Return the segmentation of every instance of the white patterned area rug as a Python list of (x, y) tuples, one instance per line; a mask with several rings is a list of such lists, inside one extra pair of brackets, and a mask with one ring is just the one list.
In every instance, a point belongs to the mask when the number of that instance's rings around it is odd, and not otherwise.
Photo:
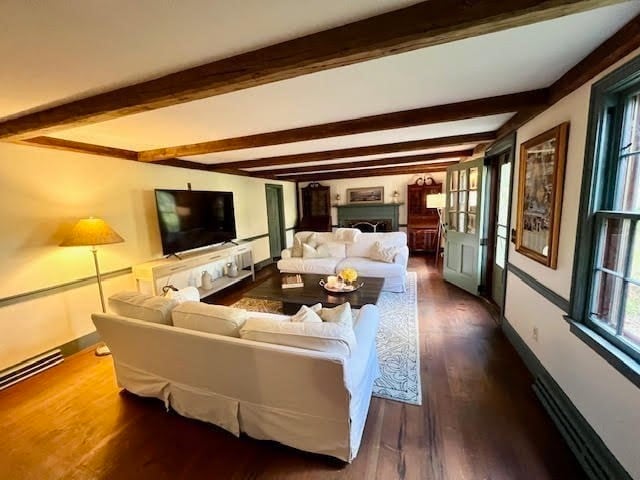
[(407, 292), (401, 293), (382, 292), (377, 304), (380, 310), (381, 319), (376, 341), (381, 372), (381, 376), (375, 382), (372, 392), (375, 396), (421, 406), (422, 398), (421, 392), (419, 338), (417, 307), (417, 274), (413, 272), (407, 272)]
[[(380, 377), (376, 381), (373, 388), (373, 395), (383, 398), (421, 406), (422, 400), (420, 374), (420, 360), (417, 303), (417, 274), (413, 272), (407, 272), (407, 292), (401, 293), (382, 292), (377, 305), (380, 310), (380, 323), (376, 341), (381, 373)], [(282, 303), (248, 298), (243, 298), (232, 306), (254, 311), (277, 313), (282, 313)]]

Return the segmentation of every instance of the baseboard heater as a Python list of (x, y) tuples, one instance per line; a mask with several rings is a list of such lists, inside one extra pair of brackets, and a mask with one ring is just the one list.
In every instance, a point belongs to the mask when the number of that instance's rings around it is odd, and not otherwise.
[(537, 376), (533, 385), (533, 390), (553, 420), (590, 479), (595, 480), (633, 480), (613, 456), (593, 429), (552, 379), (546, 380), (541, 376)]
[(21, 381), (31, 377), (43, 371), (63, 362), (63, 357), (60, 349), (54, 349), (1, 372), (0, 373), (0, 391)]

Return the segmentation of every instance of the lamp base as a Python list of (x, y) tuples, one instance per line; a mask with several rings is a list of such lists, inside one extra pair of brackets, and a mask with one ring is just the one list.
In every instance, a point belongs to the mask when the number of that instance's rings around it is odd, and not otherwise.
[(96, 356), (107, 356), (111, 354), (109, 347), (104, 344), (101, 344), (96, 348), (95, 353)]

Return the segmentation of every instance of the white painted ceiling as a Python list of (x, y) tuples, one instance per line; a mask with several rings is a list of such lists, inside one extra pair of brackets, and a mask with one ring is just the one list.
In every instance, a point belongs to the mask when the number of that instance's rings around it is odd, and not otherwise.
[(419, 0), (162, 0), (47, 0), (1, 0), (0, 5), (0, 56), (2, 63), (0, 74), (0, 118), (31, 109), (36, 109), (157, 77), (162, 75), (277, 43), (418, 3)]
[[(640, 12), (640, 1), (635, 0), (562, 18), (348, 66), (88, 126), (57, 132), (54, 137), (135, 150), (143, 150), (248, 135), (547, 87)], [(0, 117), (6, 117), (111, 89), (414, 4), (418, 0), (253, 0), (231, 1), (186, 0), (177, 1), (69, 0), (62, 2), (29, 2), (22, 0), (0, 1), (0, 55), (4, 62), (0, 74)], [(323, 150), (370, 145), (495, 130), (512, 115), (502, 114), (469, 120), (190, 157), (193, 162), (214, 163)]]

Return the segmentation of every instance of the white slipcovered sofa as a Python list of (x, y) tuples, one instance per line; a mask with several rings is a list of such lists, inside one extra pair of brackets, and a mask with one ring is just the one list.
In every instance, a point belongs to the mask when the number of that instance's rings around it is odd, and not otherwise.
[[(406, 274), (409, 251), (405, 232), (363, 233), (356, 229), (338, 229), (334, 232), (299, 232), (294, 235), (294, 247), (283, 250), (277, 266), (281, 273), (305, 273), (325, 275), (334, 275), (344, 268), (353, 267), (360, 276), (381, 278), (385, 279), (383, 290), (393, 292), (404, 292), (406, 287)], [(386, 256), (385, 261), (379, 260), (380, 255), (376, 255), (380, 248), (391, 254)], [(311, 243), (312, 249), (302, 249), (303, 245)]]
[[(349, 347), (349, 353), (342, 353), (346, 344), (321, 352), (316, 341), (315, 350), (239, 338), (247, 324), (260, 321), (246, 316), (275, 320), (293, 325), (286, 316), (254, 312), (194, 302), (178, 304), (174, 300), (128, 292), (110, 298), (109, 306), (122, 314), (94, 313), (92, 318), (98, 332), (111, 351), (118, 384), (133, 394), (158, 398), (181, 415), (215, 424), (237, 436), (242, 432), (254, 438), (273, 440), (301, 450), (328, 455), (349, 462), (357, 455), (369, 407), (373, 384), (379, 373), (375, 340), (379, 318), (378, 308), (369, 304), (354, 313), (353, 333), (356, 338)], [(209, 319), (211, 308), (226, 309), (221, 319)], [(310, 340), (297, 336), (295, 342)], [(176, 323), (190, 328), (173, 326), (172, 318)]]

